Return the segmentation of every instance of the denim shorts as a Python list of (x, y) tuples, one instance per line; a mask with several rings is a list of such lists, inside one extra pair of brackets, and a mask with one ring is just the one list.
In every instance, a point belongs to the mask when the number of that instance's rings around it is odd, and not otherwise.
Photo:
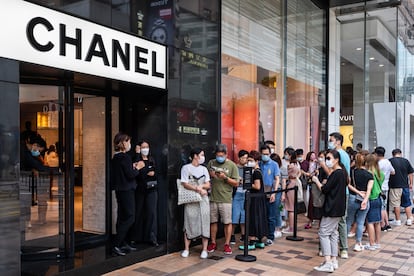
[(370, 204), (370, 208), (367, 214), (366, 218), (368, 223), (377, 223), (381, 222), (381, 205), (382, 207), (381, 197), (377, 197), (379, 198), (373, 200), (369, 200)]
[(410, 207), (412, 204), (410, 197), (410, 193), (409, 188), (402, 188), (401, 205), (401, 207), (406, 208), (406, 207)]
[(232, 224), (244, 224), (245, 222), (245, 212), (244, 208), (245, 200), (245, 193), (236, 192), (233, 198), (232, 203)]

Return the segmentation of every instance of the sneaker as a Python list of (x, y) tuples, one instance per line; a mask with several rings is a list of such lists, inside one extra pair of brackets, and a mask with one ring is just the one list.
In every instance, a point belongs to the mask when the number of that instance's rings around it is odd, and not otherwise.
[(377, 250), (377, 247), (374, 245), (366, 244), (364, 247), (365, 250), (373, 251)]
[(354, 248), (353, 249), (354, 251), (359, 252), (363, 251), (364, 249), (364, 247), (360, 244), (355, 244)]
[(126, 252), (119, 247), (114, 246), (112, 250), (113, 254), (120, 256), (125, 256), (126, 254)]
[(339, 266), (338, 260), (334, 260), (333, 262), (332, 260), (332, 265), (334, 269), (335, 270), (336, 270), (340, 267)]
[(386, 230), (388, 231), (392, 231), (392, 227), (388, 224), (387, 226), (386, 224)]
[(189, 256), (189, 251), (187, 250), (183, 250), (181, 253), (181, 257), (186, 258)]
[(363, 236), (366, 237), (370, 236), (369, 235), (368, 232), (363, 232)]
[(267, 239), (265, 245), (267, 246), (269, 246), (273, 245), (273, 241), (271, 239)]
[(265, 247), (265, 243), (261, 242), (256, 242), (255, 244), (255, 248), (264, 249)]
[(306, 224), (304, 227), (304, 229), (311, 229), (312, 227), (312, 225), (310, 224)]
[(240, 242), (244, 242), (245, 236), (243, 233), (240, 237)]
[(401, 226), (401, 220), (394, 220), (390, 222), (391, 225), (396, 226)]
[(201, 260), (202, 259), (206, 259), (208, 256), (208, 252), (205, 250), (203, 250), (200, 255)]
[(282, 236), (282, 232), (280, 231), (275, 231), (274, 234), (274, 238), (281, 238)]
[(225, 244), (224, 247), (224, 254), (228, 255), (232, 254), (232, 250), (229, 244)]
[[(255, 250), (255, 248), (256, 248), (254, 244), (249, 245), (251, 244), (248, 245), (248, 250)], [(244, 245), (240, 245), (239, 248), (240, 250), (244, 250)]]
[(412, 218), (406, 220), (406, 224), (407, 226), (411, 226), (412, 224)]
[(347, 250), (341, 250), (340, 253), (340, 258), (344, 259), (348, 259), (348, 254)]
[(217, 248), (217, 247), (216, 243), (212, 243), (208, 245), (207, 249), (208, 253), (210, 253), (214, 252)]
[(323, 272), (327, 272), (331, 273), (334, 272), (334, 268), (332, 263), (330, 262), (325, 262), (320, 265), (321, 266), (314, 267), (314, 271), (315, 270)]
[(387, 232), (387, 227), (385, 224), (382, 228), (381, 226), (381, 231), (383, 232)]
[(351, 238), (355, 236), (356, 234), (353, 232), (349, 232), (347, 236), (349, 238)]
[(236, 242), (235, 235), (231, 235), (230, 244), (236, 244)]
[(319, 249), (318, 256), (323, 257), (323, 253), (321, 249), (320, 251)]
[(375, 249), (381, 249), (381, 248), (380, 244), (375, 244), (373, 245), (377, 248)]
[(293, 232), (293, 230), (289, 228), (284, 228), (282, 231), (283, 234), (292, 234)]

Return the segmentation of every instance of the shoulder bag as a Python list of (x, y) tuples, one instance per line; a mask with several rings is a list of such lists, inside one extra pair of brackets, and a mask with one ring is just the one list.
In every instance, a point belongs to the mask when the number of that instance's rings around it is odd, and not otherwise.
[(178, 203), (177, 201), (178, 206), (179, 205), (190, 203), (194, 203), (199, 202), (203, 199), (202, 198), (200, 194), (192, 190), (189, 190), (184, 187), (181, 182), (181, 179), (177, 179)]

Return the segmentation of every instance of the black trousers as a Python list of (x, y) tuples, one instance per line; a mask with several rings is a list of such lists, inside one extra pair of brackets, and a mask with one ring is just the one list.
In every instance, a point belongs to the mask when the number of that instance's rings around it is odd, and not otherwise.
[(131, 228), (134, 224), (135, 218), (135, 190), (130, 190), (128, 191), (116, 191), (116, 197), (118, 205), (118, 214), (116, 226), (116, 230), (117, 234), (115, 235), (114, 246), (118, 247), (124, 245), (126, 237)]
[(131, 238), (137, 242), (141, 241), (154, 242), (158, 242), (157, 237), (158, 227), (157, 223), (158, 217), (158, 193), (157, 189), (144, 190), (146, 191), (138, 190), (135, 191), (135, 207), (136, 217), (133, 229), (130, 234)]

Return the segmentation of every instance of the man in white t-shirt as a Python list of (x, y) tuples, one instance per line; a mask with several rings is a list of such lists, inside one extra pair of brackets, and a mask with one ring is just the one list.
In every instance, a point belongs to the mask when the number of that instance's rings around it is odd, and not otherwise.
[(395, 171), (391, 163), (388, 159), (384, 158), (385, 152), (385, 148), (381, 146), (375, 148), (375, 154), (377, 155), (378, 163), (380, 169), (384, 174), (385, 177), (382, 186), (382, 191), (385, 196), (385, 199), (382, 199), (381, 222), (381, 230), (384, 231), (391, 231), (392, 229), (390, 225), (389, 226), (388, 215), (388, 198), (389, 186), (388, 184), (390, 176), (395, 174)]

